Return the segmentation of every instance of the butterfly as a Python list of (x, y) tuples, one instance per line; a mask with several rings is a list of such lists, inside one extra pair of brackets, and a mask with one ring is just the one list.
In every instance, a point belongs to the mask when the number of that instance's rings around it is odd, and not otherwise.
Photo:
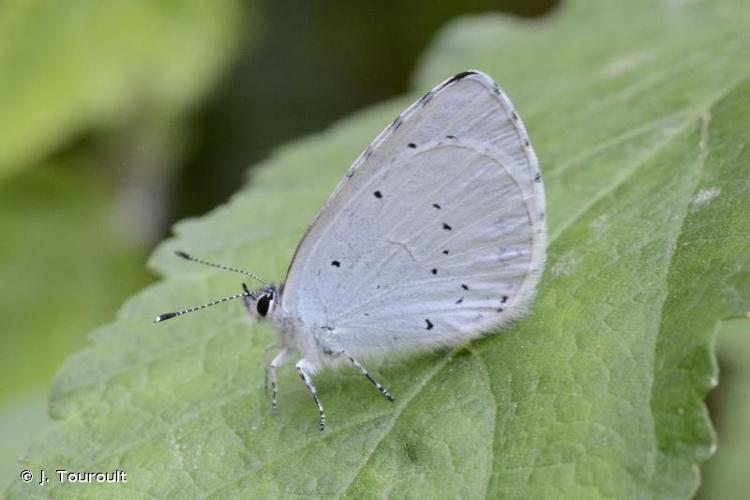
[(254, 291), (243, 285), (243, 292), (201, 306), (157, 316), (156, 323), (241, 296), (254, 318), (270, 320), (277, 332), (280, 351), (266, 367), (266, 379), (272, 386), (272, 407), (277, 405), (276, 370), (297, 354), (295, 368), (317, 406), (320, 431), (326, 427), (326, 416), (312, 378), (320, 369), (348, 363), (361, 372), (389, 401), (395, 398), (372, 376), (360, 361), (401, 358), (427, 351), (460, 345), (505, 326), (527, 312), (544, 267), (546, 252), (545, 194), (538, 161), (521, 119), (507, 96), (488, 75), (478, 71), (465, 71), (442, 82), (409, 107), (376, 137), (349, 169), (299, 243), (282, 286), (271, 285), (252, 273), (208, 262), (178, 250), (181, 258), (247, 275), (263, 285)]

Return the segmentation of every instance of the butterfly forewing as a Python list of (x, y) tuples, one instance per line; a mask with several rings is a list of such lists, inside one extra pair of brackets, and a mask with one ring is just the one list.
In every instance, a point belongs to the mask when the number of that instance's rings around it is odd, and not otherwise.
[(469, 71), (439, 85), (395, 120), (356, 161), (303, 239), (291, 265), (282, 300), (285, 313), (299, 319), (309, 328), (325, 328), (324, 334), (354, 355), (369, 355), (439, 345), (456, 344), (518, 315), (531, 297), (545, 257), (544, 196), (536, 160), (524, 129), (508, 100), (487, 75)]

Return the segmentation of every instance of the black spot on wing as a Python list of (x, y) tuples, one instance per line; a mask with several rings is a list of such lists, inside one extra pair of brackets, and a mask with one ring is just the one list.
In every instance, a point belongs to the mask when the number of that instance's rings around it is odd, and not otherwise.
[(507, 295), (504, 295), (501, 299), (501, 304), (506, 304), (509, 298)]
[(445, 135), (446, 139), (457, 139), (457, 137), (453, 135)]
[(541, 182), (541, 177), (540, 173), (536, 173), (533, 180), (535, 181), (533, 182)]
[(444, 230), (451, 231), (452, 229), (452, 227), (446, 223), (443, 223), (442, 227)]
[(382, 191), (376, 190), (373, 194), (376, 198), (381, 199), (383, 196), (381, 192)]
[(458, 305), (459, 305), (463, 302), (464, 298), (465, 297), (461, 297), (454, 303)]
[(413, 149), (417, 147), (415, 143), (410, 143), (409, 142), (408, 147)]
[(334, 260), (331, 262), (331, 266), (339, 268), (341, 265), (339, 261), (338, 260)]
[(467, 290), (470, 288), (465, 284), (461, 284), (461, 288), (465, 290)]
[(433, 324), (429, 319), (425, 319), (426, 323), (426, 329), (429, 330), (433, 329), (434, 325)]
[(437, 209), (441, 209), (441, 206), (439, 204), (435, 203), (432, 206)]
[(438, 270), (435, 268), (433, 268), (432, 267), (431, 272), (433, 275), (437, 275), (438, 274)]
[(446, 249), (441, 252), (445, 255), (448, 255), (449, 254), (449, 250), (447, 249)]

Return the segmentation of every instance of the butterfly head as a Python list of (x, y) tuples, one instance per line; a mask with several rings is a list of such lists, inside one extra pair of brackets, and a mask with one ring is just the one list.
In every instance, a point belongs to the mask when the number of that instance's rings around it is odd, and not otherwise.
[(250, 291), (243, 283), (243, 288), (245, 292), (243, 296), (244, 303), (250, 314), (259, 320), (266, 318), (273, 311), (275, 304), (278, 291), (275, 285), (266, 285), (256, 291)]
[(173, 318), (197, 311), (241, 297), (245, 303), (246, 307), (251, 314), (259, 320), (264, 318), (274, 310), (275, 300), (279, 293), (277, 287), (268, 283), (253, 273), (230, 267), (202, 260), (182, 251), (175, 251), (176, 255), (183, 259), (201, 264), (207, 266), (237, 273), (247, 276), (263, 284), (261, 288), (251, 292), (244, 283), (242, 285), (243, 291), (230, 296), (225, 297), (203, 304), (178, 311), (164, 313), (157, 316), (154, 320), (156, 324), (167, 320)]

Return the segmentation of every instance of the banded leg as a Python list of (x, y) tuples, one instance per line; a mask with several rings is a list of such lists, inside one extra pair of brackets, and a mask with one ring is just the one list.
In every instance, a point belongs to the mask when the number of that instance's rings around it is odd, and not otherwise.
[(287, 361), (290, 353), (289, 349), (283, 348), (271, 362), (267, 365), (266, 372), (266, 380), (270, 380), (272, 391), (272, 409), (276, 409), (277, 405), (277, 392), (276, 369)]
[(390, 401), (395, 401), (395, 398), (378, 382), (373, 378), (363, 366), (343, 349), (341, 349), (340, 353), (347, 357), (352, 364), (377, 388), (384, 397)]
[(314, 367), (308, 360), (303, 358), (294, 365), (297, 371), (306, 387), (312, 396), (319, 412), (319, 430), (322, 431), (325, 429), (326, 419), (322, 405), (317, 395), (316, 389), (312, 383), (311, 375), (314, 371)]
[(275, 349), (281, 349), (277, 344), (270, 344), (265, 347), (263, 351), (263, 359), (265, 375), (264, 386), (264, 393), (267, 398), (268, 392), (269, 374), (268, 374), (270, 362), (268, 359), (268, 351)]

